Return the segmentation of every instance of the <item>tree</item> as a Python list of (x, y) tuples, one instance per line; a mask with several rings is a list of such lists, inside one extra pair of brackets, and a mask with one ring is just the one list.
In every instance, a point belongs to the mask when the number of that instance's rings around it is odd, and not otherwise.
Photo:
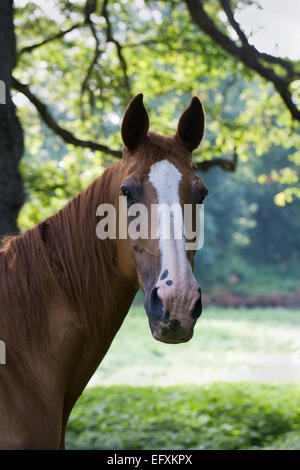
[[(19, 65), (27, 65), (26, 56), (37, 51), (45, 46), (49, 46), (48, 53), (41, 53), (40, 57), (51, 56), (51, 47), (57, 51), (57, 45), (66, 52), (63, 48), (72, 49), (72, 43), (82, 48), (81, 58), (86, 50), (86, 57), (92, 56), (90, 63), (81, 64), (81, 83), (78, 98), (81, 107), (80, 112), (83, 121), (86, 116), (86, 109), (90, 103), (89, 112), (104, 110), (111, 107), (111, 91), (116, 91), (119, 98), (119, 104), (125, 106), (134, 93), (132, 74), (135, 79), (138, 72), (129, 66), (130, 59), (135, 55), (135, 61), (143, 50), (148, 54), (152, 54), (151, 62), (155, 61), (153, 54), (153, 47), (162, 45), (163, 49), (168, 50), (171, 42), (176, 38), (176, 30), (172, 26), (171, 9), (162, 9), (162, 23), (158, 22), (156, 26), (147, 21), (138, 21), (133, 7), (135, 2), (131, 0), (120, 2), (124, 5), (117, 8), (115, 3), (104, 0), (90, 0), (74, 2), (62, 1), (57, 1), (57, 7), (65, 16), (66, 26), (55, 32), (35, 43), (22, 47), (19, 52)], [(14, 88), (28, 98), (35, 107), (43, 121), (68, 144), (78, 147), (102, 152), (115, 158), (121, 158), (121, 151), (93, 139), (82, 139), (62, 125), (58, 121), (50, 111), (48, 105), (33, 91), (31, 86), (14, 77), (13, 82)], [(215, 159), (211, 158), (197, 163), (197, 169), (205, 171), (212, 167), (218, 166), (227, 171), (234, 171), (237, 163), (237, 154), (233, 146), (231, 159), (221, 158)], [(191, 53), (193, 46), (193, 39), (190, 31), (183, 39), (181, 49), (174, 48), (172, 52), (173, 58), (180, 53)], [(20, 8), (19, 11), (24, 18), (30, 13), (38, 11), (38, 7), (32, 4), (27, 7)], [(126, 32), (123, 36), (123, 41), (116, 38), (121, 35), (118, 26), (122, 21), (127, 25)], [(82, 38), (94, 41), (94, 52), (88, 51)], [(45, 30), (52, 30), (55, 21), (45, 19)], [(72, 33), (81, 31), (77, 36), (77, 41), (68, 41), (67, 37)], [(82, 19), (74, 24), (69, 22), (74, 13)], [(151, 35), (151, 39), (144, 41), (140, 39), (144, 36), (144, 30)], [(171, 68), (167, 60), (163, 67), (167, 73)], [(160, 35), (166, 26), (170, 30), (170, 34)], [(108, 56), (115, 65), (111, 67), (104, 56)], [(155, 2), (146, 2), (150, 9), (155, 6)], [(102, 106), (97, 108), (96, 99), (102, 100)], [(104, 98), (98, 97), (96, 91), (106, 94)], [(36, 33), (37, 28), (33, 26), (32, 31)], [(166, 51), (160, 51), (159, 56), (163, 55)], [(158, 71), (154, 65), (154, 71)]]
[[(231, 4), (237, 4), (229, 0), (219, 0), (219, 9), (225, 14), (228, 24), (226, 27), (227, 30), (229, 25), (235, 32), (237, 36), (237, 41), (232, 40), (227, 32), (223, 33), (224, 25), (218, 26), (218, 21), (206, 12), (204, 5), (212, 2), (197, 0), (185, 0), (191, 16), (192, 21), (214, 41), (219, 46), (228, 53), (247, 67), (253, 70), (266, 80), (273, 84), (291, 114), (292, 118), (300, 122), (300, 110), (293, 98), (293, 93), (290, 88), (295, 81), (300, 79), (300, 73), (299, 64), (288, 59), (278, 57), (259, 51), (252, 45), (236, 20), (234, 14)], [(244, 5), (250, 3), (243, 1)]]
[[(239, 43), (230, 39), (226, 32), (226, 24), (218, 18), (222, 5), (218, 0), (205, 2), (126, 0), (116, 2), (105, 0), (52, 0), (52, 10), (44, 11), (37, 1), (25, 2), (16, 0), (15, 25), (19, 40), (16, 67), (12, 84), (16, 91), (26, 97), (30, 104), (20, 108), (19, 115), (26, 130), (27, 146), (23, 167), (23, 175), (27, 183), (41, 181), (41, 173), (35, 171), (45, 164), (42, 157), (46, 145), (55, 162), (59, 182), (45, 181), (39, 186), (48, 188), (51, 194), (59, 194), (62, 200), (70, 193), (70, 187), (65, 193), (61, 179), (64, 169), (57, 164), (66, 165), (62, 153), (68, 160), (66, 168), (78, 158), (89, 167), (92, 153), (102, 166), (121, 158), (121, 143), (119, 133), (120, 119), (129, 100), (134, 94), (143, 91), (151, 114), (152, 129), (165, 133), (173, 133), (179, 115), (190, 100), (191, 95), (197, 94), (203, 99), (207, 117), (206, 139), (200, 151), (195, 154), (196, 168), (202, 171), (218, 166), (227, 171), (236, 171), (238, 155), (240, 160), (262, 154), (274, 145), (283, 145), (290, 150), (290, 180), (295, 181), (300, 145), (300, 132), (293, 132), (291, 114), (278, 93), (274, 93), (269, 77), (273, 78), (275, 73), (282, 81), (284, 73), (289, 79), (297, 72), (297, 64), (257, 52), (240, 33)], [(191, 22), (191, 10), (200, 6), (208, 18), (208, 26), (217, 28), (221, 36), (232, 42), (239, 56), (232, 54), (209, 34), (204, 25)], [(236, 96), (237, 111), (232, 118), (232, 102), (228, 102), (227, 97), (235, 87), (241, 94)], [(290, 185), (288, 194), (283, 191), (281, 198), (282, 204), (297, 194), (297, 187)], [(257, 61), (259, 70), (268, 70), (268, 76), (261, 80), (261, 74), (255, 74), (249, 65)], [(74, 193), (80, 186), (78, 180), (73, 187)], [(245, 84), (242, 88), (237, 87), (242, 78)], [(228, 21), (234, 22), (227, 8)], [(96, 163), (89, 175), (95, 175)], [(53, 132), (51, 139), (45, 126)], [(54, 173), (48, 164), (46, 170)]]
[[(295, 164), (288, 171), (284, 168), (276, 173), (277, 181), (290, 184), (274, 198), (279, 205), (284, 205), (288, 202), (292, 202), (294, 197), (300, 197), (300, 188), (294, 184), (299, 182), (299, 167), (300, 161), (299, 155), (300, 149), (299, 133), (300, 111), (299, 102), (300, 87), (300, 62), (276, 56), (259, 51), (250, 41), (235, 18), (234, 8), (240, 9), (253, 4), (259, 6), (259, 2), (252, 0), (212, 0), (208, 1), (194, 0), (184, 0), (190, 14), (190, 18), (199, 30), (205, 34), (222, 50), (233, 59), (233, 67), (239, 65), (249, 71), (254, 72), (263, 79), (263, 86), (272, 85), (281, 99), (289, 115), (282, 118), (282, 106), (278, 107), (278, 101), (267, 98), (263, 106), (274, 108), (268, 113), (273, 125), (277, 121), (280, 127), (285, 128), (280, 141), (270, 143), (275, 145), (282, 144), (290, 149), (289, 160)], [(290, 144), (284, 144), (285, 138)], [(232, 35), (232, 30), (235, 34), (236, 38)], [(260, 125), (266, 125), (262, 121)], [(294, 125), (296, 122), (296, 130)]]
[(7, 233), (15, 233), (18, 231), (17, 224), (17, 215), (24, 201), (23, 183), (18, 169), (18, 165), (23, 153), (23, 133), (18, 119), (15, 112), (15, 107), (12, 101), (10, 91), (12, 79), (12, 71), (15, 65), (16, 55), (16, 48), (13, 21), (13, 4), (12, 0), (2, 0), (0, 4), (0, 79), (4, 85), (3, 90), (5, 90), (5, 103), (0, 104), (0, 238)]

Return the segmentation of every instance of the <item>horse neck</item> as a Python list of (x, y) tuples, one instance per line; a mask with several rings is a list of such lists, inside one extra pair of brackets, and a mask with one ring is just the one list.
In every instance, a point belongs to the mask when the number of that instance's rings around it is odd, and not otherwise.
[[(70, 207), (66, 209), (73, 227), (64, 227), (67, 231), (67, 239), (71, 246), (69, 250), (65, 240), (60, 239), (58, 244), (67, 254), (64, 265), (73, 267), (74, 271), (69, 273), (69, 281), (64, 284), (65, 296), (70, 309), (61, 308), (54, 312), (52, 330), (52, 336), (56, 342), (55, 332), (60, 321), (64, 323), (63, 328), (69, 336), (68, 324), (70, 317), (73, 322), (75, 312), (75, 324), (79, 327), (74, 329), (75, 333), (74, 338), (70, 339), (69, 351), (65, 355), (65, 341), (55, 344), (59, 348), (58, 357), (67, 357), (79, 354), (79, 381), (83, 387), (106, 353), (114, 337), (121, 325), (130, 307), (136, 292), (136, 287), (130, 283), (122, 276), (118, 263), (117, 245), (116, 240), (100, 240), (96, 235), (96, 227), (99, 220), (96, 216), (97, 207), (102, 203), (115, 204), (119, 191), (121, 165), (118, 164), (108, 170), (85, 191), (70, 203)], [(78, 352), (78, 344), (82, 344), (83, 351)], [(75, 238), (68, 235), (68, 231), (75, 233)], [(78, 275), (73, 274), (79, 266)], [(82, 357), (90, 360), (82, 362)], [(79, 328), (79, 339), (76, 333)], [(64, 214), (62, 219), (67, 219)], [(76, 261), (74, 266), (74, 257)]]
[[(64, 209), (21, 236), (13, 238), (4, 250), (0, 252), (0, 271), (3, 275), (0, 284), (1, 338), (6, 342), (9, 355), (8, 360), (18, 365), (21, 357), (19, 376), (30, 376), (37, 389), (51, 391), (53, 396), (69, 395), (67, 409), (70, 409), (103, 358), (129, 309), (137, 289), (122, 276), (118, 265), (116, 240), (99, 240), (96, 235), (96, 227), (97, 223), (96, 210), (100, 203), (114, 203), (119, 189), (120, 172), (117, 164), (70, 202)], [(3, 369), (10, 380), (14, 369), (8, 367)]]
[(124, 292), (132, 290), (121, 274), (118, 264), (117, 245), (115, 240), (100, 240), (96, 234), (97, 219), (96, 214), (99, 204), (115, 204), (119, 190), (120, 170), (120, 164), (116, 164), (104, 172), (102, 176), (91, 184), (88, 188), (75, 198), (61, 211), (53, 218), (49, 231), (50, 249), (55, 258), (55, 264), (63, 271), (59, 284), (68, 303), (90, 332), (96, 328), (105, 326), (105, 321), (110, 317), (113, 310), (118, 310), (120, 297), (118, 291), (121, 285), (127, 287)]
[[(60, 283), (57, 295), (51, 303), (49, 315), (49, 340), (51, 356), (55, 358), (54, 363), (59, 365), (52, 374), (58, 378), (62, 388), (71, 388), (75, 394), (80, 393), (106, 353), (114, 337), (121, 325), (130, 307), (136, 292), (136, 287), (130, 284), (122, 275), (118, 266), (117, 248), (115, 240), (100, 240), (96, 235), (97, 218), (95, 214), (100, 203), (114, 204), (119, 191), (119, 164), (107, 171), (82, 193), (71, 201), (68, 206), (55, 216), (46, 230), (47, 238), (50, 244), (47, 249), (53, 254), (55, 265), (62, 269), (64, 275), (57, 278)], [(76, 362), (76, 373), (73, 366)], [(60, 275), (56, 272), (55, 277)]]

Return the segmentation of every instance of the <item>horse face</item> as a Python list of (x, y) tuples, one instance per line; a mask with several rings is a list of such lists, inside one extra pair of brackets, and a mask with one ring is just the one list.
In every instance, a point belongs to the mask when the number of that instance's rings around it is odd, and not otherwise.
[(126, 199), (127, 213), (123, 224), (127, 224), (128, 240), (119, 240), (119, 261), (121, 269), (132, 279), (136, 278), (145, 295), (145, 309), (149, 319), (150, 328), (155, 339), (169, 343), (187, 342), (193, 335), (193, 329), (202, 309), (200, 287), (193, 274), (193, 262), (195, 251), (188, 251), (184, 231), (185, 222), (184, 207), (189, 203), (191, 210), (191, 222), (195, 227), (196, 205), (202, 203), (207, 193), (207, 189), (201, 179), (191, 169), (191, 151), (200, 144), (204, 130), (204, 115), (202, 105), (196, 97), (180, 119), (176, 135), (171, 138), (148, 132), (148, 116), (142, 102), (142, 95), (138, 95), (130, 104), (126, 111), (122, 126), (122, 135), (125, 146), (124, 151), (124, 164), (120, 187), (120, 195)]

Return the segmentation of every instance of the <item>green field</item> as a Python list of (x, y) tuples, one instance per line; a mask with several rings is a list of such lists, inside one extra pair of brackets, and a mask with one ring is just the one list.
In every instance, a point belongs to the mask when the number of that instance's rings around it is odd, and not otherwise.
[(188, 343), (180, 345), (168, 345), (157, 342), (152, 338), (143, 308), (135, 306), (131, 310), (109, 351), (71, 415), (67, 435), (67, 448), (80, 449), (254, 449), (300, 449), (300, 311), (266, 309), (240, 310), (208, 308), (196, 327), (194, 338)]
[(188, 344), (170, 345), (154, 341), (150, 331), (146, 315), (142, 307), (135, 306), (131, 310), (104, 360), (89, 385), (108, 385), (121, 384), (149, 386), (154, 385), (200, 384), (219, 381), (257, 381), (281, 383), (300, 381), (300, 310), (250, 309), (230, 309), (210, 308), (206, 309), (197, 324), (193, 338)]

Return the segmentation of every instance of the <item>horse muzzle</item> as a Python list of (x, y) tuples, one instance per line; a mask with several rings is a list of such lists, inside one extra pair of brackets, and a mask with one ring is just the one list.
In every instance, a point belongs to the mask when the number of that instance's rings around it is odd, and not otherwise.
[(146, 295), (145, 305), (145, 309), (149, 319), (149, 323), (152, 334), (156, 340), (167, 343), (175, 344), (189, 341), (192, 338), (195, 324), (197, 320), (200, 316), (202, 311), (201, 290), (199, 285), (196, 281), (191, 284), (188, 290), (176, 289), (176, 286), (171, 290), (164, 289), (157, 285)]

